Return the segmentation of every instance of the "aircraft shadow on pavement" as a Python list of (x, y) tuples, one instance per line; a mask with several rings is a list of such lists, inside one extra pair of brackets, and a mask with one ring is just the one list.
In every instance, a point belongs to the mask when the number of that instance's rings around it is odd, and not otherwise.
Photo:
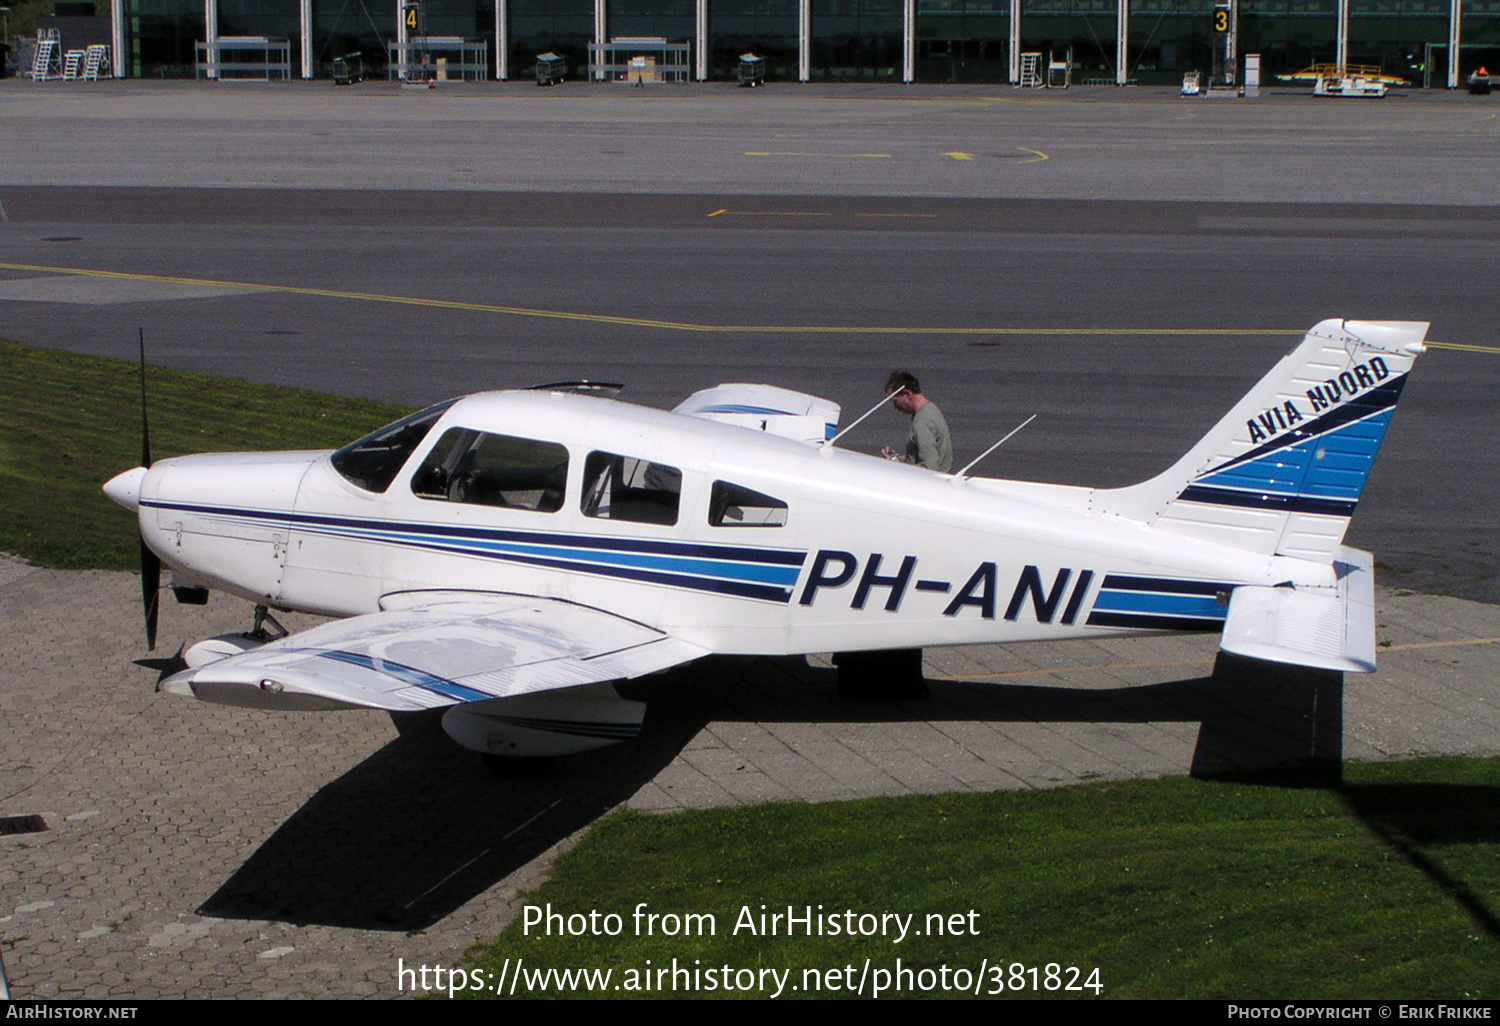
[(871, 702), (838, 697), (835, 671), (809, 666), (804, 660), (717, 658), (622, 689), (649, 704), (644, 735), (631, 743), (556, 761), (541, 776), (499, 778), (445, 735), (432, 714), (399, 719), (400, 735), (353, 769), (323, 787), (279, 828), (200, 908), (201, 915), (406, 931), (427, 927), (627, 799), (658, 774), (711, 719), (826, 722), (951, 720), (1024, 721), (1203, 721), (1194, 771), (1302, 763), (1323, 751), (1338, 759), (1338, 675), (1293, 676), (1277, 691), (1216, 676), (1151, 686), (1093, 691), (1054, 687), (932, 682), (932, 698), (914, 702)]
[[(657, 679), (629, 689), (632, 697), (649, 699), (645, 729), (638, 740), (554, 761), (538, 775), (503, 777), (489, 770), (479, 757), (459, 747), (440, 729), (439, 714), (421, 713), (394, 717), (400, 735), (339, 778), (325, 785), (286, 821), (198, 909), (200, 915), (405, 932), (428, 927), (624, 801), (655, 777), (702, 727), (724, 686), (701, 680), (677, 680), (669, 700), (649, 701), (666, 681)], [(674, 680), (702, 673), (691, 668), (670, 675)]]
[[(968, 720), (995, 723), (1137, 723), (1198, 721), (1200, 728), (1191, 768), (1192, 775), (1275, 785), (1329, 788), (1339, 794), (1375, 835), (1457, 901), (1491, 935), (1500, 937), (1500, 922), (1481, 894), (1449, 873), (1428, 848), (1433, 842), (1500, 839), (1500, 789), (1423, 785), (1375, 788), (1341, 784), (1343, 680), (1341, 674), (1257, 663), (1221, 654), (1211, 675), (1144, 686), (1105, 689), (928, 680), (929, 697), (891, 702), (839, 697), (836, 672), (795, 659), (716, 658), (621, 688), (628, 696), (649, 702), (644, 732), (636, 741), (557, 761), (539, 776), (500, 778), (444, 735), (433, 713), (399, 718), (399, 736), (337, 780), (328, 783), (284, 823), (199, 909), (200, 915), (392, 931), (418, 930), (431, 925), (630, 797), (658, 774), (709, 721), (859, 723)], [(1464, 817), (1432, 816), (1430, 809), (1468, 809)]]
[[(716, 711), (713, 718), (765, 722), (832, 722), (971, 721), (995, 723), (1122, 723), (1195, 722), (1201, 724), (1190, 769), (1193, 776), (1212, 777), (1251, 774), (1292, 774), (1292, 779), (1321, 784), (1336, 783), (1342, 754), (1342, 674), (1290, 666), (1276, 666), (1220, 653), (1211, 675), (1150, 685), (1092, 688), (967, 681), (927, 681), (928, 698), (890, 701), (843, 698), (834, 692), (835, 671), (799, 666), (796, 659), (764, 661), (783, 664), (783, 683), (736, 690), (732, 714)], [(814, 688), (789, 686), (820, 676), (829, 686)]]

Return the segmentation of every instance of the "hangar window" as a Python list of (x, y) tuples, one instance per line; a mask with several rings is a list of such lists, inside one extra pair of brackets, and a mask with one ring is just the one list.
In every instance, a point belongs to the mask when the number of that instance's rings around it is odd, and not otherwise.
[(380, 429), (333, 453), (331, 457), (332, 465), (341, 475), (359, 488), (376, 493), (384, 493), (407, 460), (426, 437), (433, 425), (456, 400), (450, 400), (418, 412)]
[(723, 481), (715, 481), (712, 487), (709, 511), (709, 525), (720, 527), (780, 527), (787, 522), (787, 504), (783, 501), (748, 488)]
[(682, 482), (680, 469), (636, 458), (596, 451), (588, 456), (585, 466), (582, 510), (585, 516), (629, 522), (673, 525), (677, 522)]
[(412, 493), (426, 499), (543, 512), (555, 512), (563, 506), (569, 456), (565, 447), (556, 443), (488, 433), (455, 427), (443, 434), (412, 479)]

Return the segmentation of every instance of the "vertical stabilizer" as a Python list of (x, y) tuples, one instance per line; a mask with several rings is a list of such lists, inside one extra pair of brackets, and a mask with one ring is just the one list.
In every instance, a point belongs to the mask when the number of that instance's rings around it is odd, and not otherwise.
[(1330, 319), (1320, 323), (1183, 458), (1162, 474), (1139, 485), (1096, 493), (1095, 508), (1169, 530), (1258, 552), (1329, 562), (1335, 557), (1417, 353), (1421, 353), (1428, 324), (1421, 322), (1377, 322)]

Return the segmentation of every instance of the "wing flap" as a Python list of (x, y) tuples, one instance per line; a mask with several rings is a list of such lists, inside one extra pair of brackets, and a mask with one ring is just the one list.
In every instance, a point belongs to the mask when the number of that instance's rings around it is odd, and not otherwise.
[(638, 677), (699, 658), (708, 651), (642, 624), (596, 609), (555, 600), (514, 596), (454, 596), (448, 592), (437, 598), (335, 622), (175, 675), (163, 684), (169, 690), (227, 704), (280, 708), (366, 707), (395, 711), (411, 711)]

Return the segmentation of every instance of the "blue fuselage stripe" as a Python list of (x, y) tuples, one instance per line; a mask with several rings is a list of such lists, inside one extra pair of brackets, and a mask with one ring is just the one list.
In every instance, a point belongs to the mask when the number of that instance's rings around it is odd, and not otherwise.
[(1118, 574), (1107, 574), (1086, 621), (1087, 626), (1165, 631), (1207, 631), (1220, 629), (1227, 614), (1227, 603), (1222, 603), (1220, 597), (1228, 594), (1234, 586), (1226, 582), (1175, 579)]
[(803, 552), (537, 532), (461, 527), (174, 503), (143, 500), (142, 505), (238, 520), (278, 525), (330, 537), (342, 537), (648, 582), (772, 601), (789, 601), (807, 554)]
[(1222, 620), (1227, 612), (1227, 607), (1219, 603), (1215, 596), (1201, 595), (1177, 595), (1157, 593), (1121, 592), (1102, 590), (1094, 602), (1093, 609), (1097, 611), (1149, 613), (1176, 616), (1192, 616)]

